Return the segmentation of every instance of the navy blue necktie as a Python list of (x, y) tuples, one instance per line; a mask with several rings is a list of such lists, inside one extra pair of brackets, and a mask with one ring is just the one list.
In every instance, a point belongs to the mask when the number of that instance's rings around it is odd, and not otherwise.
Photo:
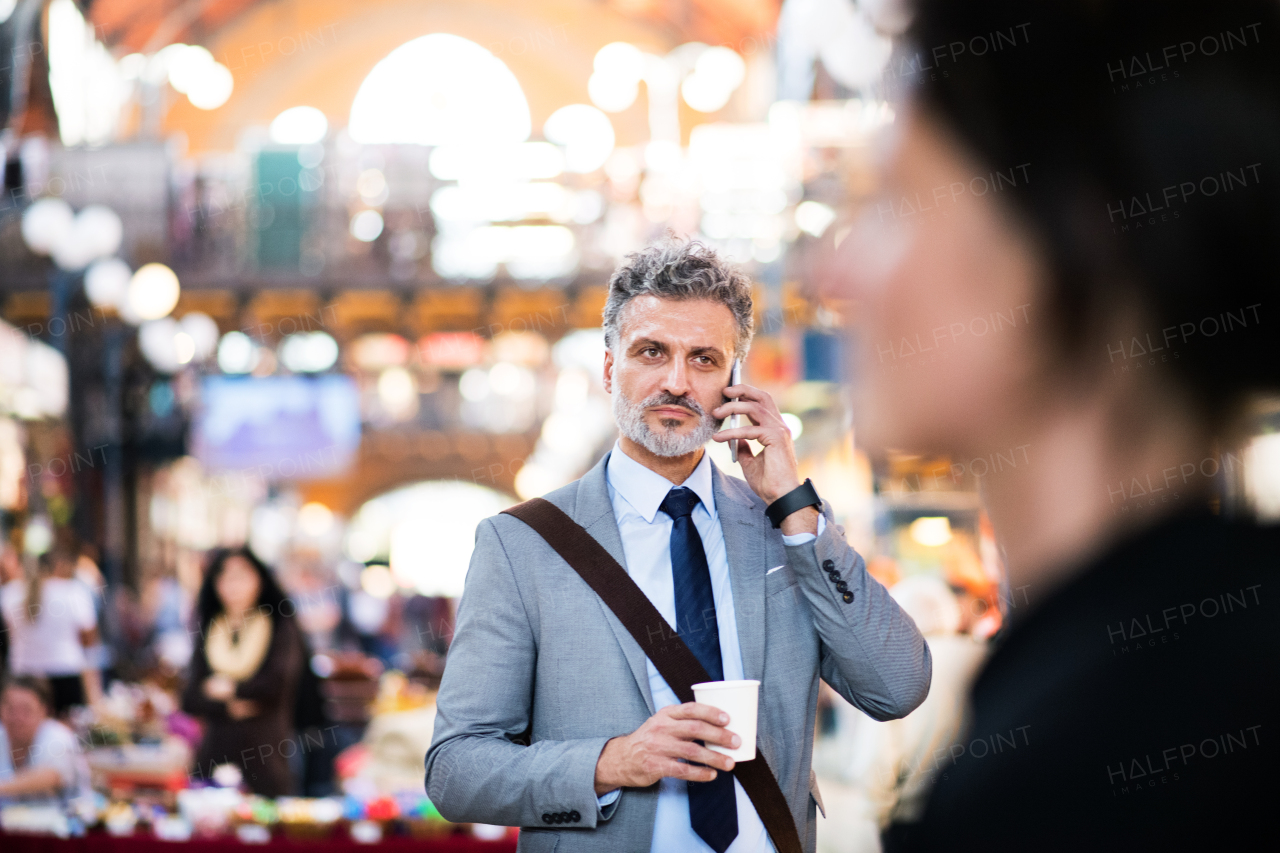
[[(714, 681), (724, 680), (714, 598), (708, 564), (702, 541), (690, 515), (700, 500), (694, 492), (681, 486), (670, 490), (659, 508), (673, 519), (670, 547), (675, 596), (677, 632)], [(738, 834), (735, 790), (733, 775), (719, 771), (716, 779), (708, 783), (689, 782), (687, 786), (692, 829), (717, 853), (724, 853)]]

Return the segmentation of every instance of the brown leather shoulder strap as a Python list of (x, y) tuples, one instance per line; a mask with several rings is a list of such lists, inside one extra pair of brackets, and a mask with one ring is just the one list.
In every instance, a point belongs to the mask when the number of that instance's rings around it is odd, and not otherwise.
[[(602, 545), (554, 504), (539, 497), (503, 510), (533, 529), (587, 582), (622, 623), (682, 702), (694, 701), (692, 684), (709, 681), (708, 674), (684, 642), (623, 568)], [(733, 772), (750, 798), (779, 853), (804, 853), (789, 805), (761, 751), (757, 747), (757, 759), (738, 763)]]

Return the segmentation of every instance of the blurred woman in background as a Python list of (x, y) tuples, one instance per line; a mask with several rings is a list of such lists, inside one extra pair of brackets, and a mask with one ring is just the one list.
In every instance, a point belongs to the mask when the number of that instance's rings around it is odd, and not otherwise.
[(1276, 308), (1280, 287), (1280, 5), (1270, 2), (921, 1), (905, 48), (891, 63), (913, 87), (897, 110), (879, 198), (839, 246), (840, 275), (860, 317), (861, 439), (914, 452), (946, 454), (974, 470), (1006, 557), (1011, 595), (1007, 631), (971, 691), (972, 717), (915, 828), (885, 839), (891, 849), (995, 851), (1245, 849), (1268, 835), (1275, 759), (1269, 741), (1280, 705), (1280, 638), (1268, 598), (1280, 571), (1280, 530), (1226, 513), (1222, 470), (1236, 475), (1250, 402), (1280, 390)]
[(99, 672), (91, 666), (85, 650), (97, 645), (97, 618), (92, 591), (74, 576), (78, 553), (60, 546), (40, 556), (26, 580), (11, 580), (0, 592), (0, 603), (10, 634), (10, 672), (46, 678), (52, 692), (52, 714), (60, 717), (72, 707), (95, 703), (102, 697)]
[(45, 679), (24, 675), (13, 677), (0, 685), (0, 803), (20, 802), (26, 804), (64, 805), (70, 800), (90, 793), (89, 773), (76, 737), (66, 726), (50, 718), (53, 700)]
[(303, 645), (289, 601), (267, 568), (247, 548), (214, 551), (197, 599), (199, 626), (182, 708), (205, 723), (204, 737), (196, 757), (196, 776), (207, 778), (218, 764), (238, 765), (249, 788), (263, 796), (283, 796), (293, 793), (294, 786), (288, 759), (298, 751), (293, 723), (298, 682), (306, 662)]

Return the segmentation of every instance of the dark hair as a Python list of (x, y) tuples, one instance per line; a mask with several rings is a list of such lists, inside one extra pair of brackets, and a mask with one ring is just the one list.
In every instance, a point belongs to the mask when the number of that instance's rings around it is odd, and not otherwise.
[(257, 573), (260, 586), (256, 606), (272, 618), (273, 622), (277, 623), (294, 617), (294, 608), (286, 605), (287, 597), (269, 569), (246, 546), (232, 549), (216, 549), (210, 553), (207, 568), (198, 594), (196, 606), (200, 632), (204, 635), (213, 619), (223, 612), (223, 606), (216, 589), (216, 581), (229, 559), (238, 557), (245, 560)]
[(669, 299), (704, 299), (721, 303), (730, 309), (736, 322), (735, 357), (745, 358), (754, 332), (753, 302), (750, 279), (734, 265), (724, 260), (711, 248), (696, 240), (684, 240), (669, 235), (664, 239), (628, 256), (611, 277), (603, 317), (606, 345), (611, 348), (617, 345), (621, 311), (635, 297), (647, 294)]
[[(1280, 260), (1280, 97), (1280, 6), (1273, 2), (1065, 0), (1028, 4), (1011, 0), (919, 0), (909, 37), (914, 58), (935, 68), (920, 75), (914, 98), (983, 168), (1001, 172), (1026, 163), (1028, 182), (997, 195), (1029, 230), (1047, 264), (1050, 291), (1041, 310), (1070, 359), (1130, 357), (1162, 347), (1169, 358), (1167, 374), (1187, 393), (1207, 423), (1219, 426), (1251, 394), (1280, 388), (1276, 302)], [(1104, 340), (1113, 311), (1134, 308), (1142, 326), (1135, 341)]]
[(44, 707), (47, 714), (51, 714), (54, 706), (52, 691), (48, 681), (42, 677), (30, 675), (14, 675), (9, 677), (0, 684), (0, 695), (12, 688), (23, 689), (35, 695)]

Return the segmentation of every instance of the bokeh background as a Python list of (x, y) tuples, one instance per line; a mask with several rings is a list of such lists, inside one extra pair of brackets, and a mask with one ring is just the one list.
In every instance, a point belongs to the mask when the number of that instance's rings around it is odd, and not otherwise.
[[(793, 430), (804, 476), (812, 477), (877, 579), (894, 588), (927, 633), (953, 645), (957, 686), (973, 670), (1019, 594), (1003, 585), (1000, 552), (980, 503), (985, 474), (1031, 463), (1035, 447), (1016, 447), (978, 459), (923, 458), (859, 445), (849, 389), (862, 373), (909, 371), (946, 357), (947, 340), (882, 342), (872, 364), (851, 359), (846, 336), (859, 334), (857, 305), (823, 282), (831, 254), (875, 195), (874, 158), (911, 69), (891, 58), (903, 15), (893, 3), (840, 0), (361, 0), (0, 0), (0, 145), (4, 158), (0, 232), (0, 518), (9, 581), (59, 543), (72, 543), (96, 599), (107, 701), (77, 721), (84, 735), (135, 747), (150, 761), (179, 739), (170, 718), (192, 649), (190, 611), (209, 549), (247, 544), (276, 574), (296, 605), (336, 734), (297, 767), (299, 794), (376, 802), (420, 779), (424, 731), (479, 519), (580, 477), (613, 443), (615, 432), (601, 377), (600, 315), (611, 270), (626, 254), (667, 233), (698, 237), (747, 268), (756, 284), (757, 333), (744, 378), (775, 395)], [(832, 694), (824, 702), (816, 760), (829, 802), (820, 842), (828, 850), (875, 849), (875, 828), (887, 818), (893, 737)], [(1211, 460), (1220, 498), (1280, 516), (1279, 410), (1264, 410), (1248, 453)], [(121, 788), (126, 769), (96, 767), (100, 821), (114, 804), (167, 808), (156, 779)], [(1033, 321), (1012, 305), (1006, 313), (963, 321), (969, 336)], [(1143, 495), (1121, 487), (1115, 511), (1139, 510)], [(131, 813), (144, 827), (161, 818), (140, 806)], [(716, 464), (734, 468), (718, 444)]]

